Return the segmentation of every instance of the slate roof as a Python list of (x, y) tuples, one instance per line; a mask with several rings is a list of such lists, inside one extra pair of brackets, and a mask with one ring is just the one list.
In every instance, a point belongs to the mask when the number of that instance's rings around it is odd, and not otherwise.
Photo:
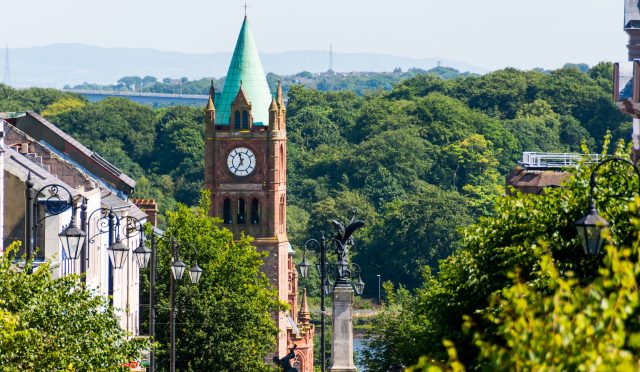
[(252, 106), (253, 122), (255, 126), (268, 126), (269, 116), (268, 110), (272, 99), (260, 58), (249, 26), (247, 17), (245, 16), (227, 74), (222, 92), (219, 98), (214, 102), (216, 110), (216, 125), (229, 125), (231, 114), (231, 105), (235, 99), (242, 83), (243, 89)]
[(38, 114), (32, 111), (27, 111), (25, 116), (14, 119), (12, 125), (19, 129), (28, 135), (57, 153), (58, 155), (74, 162), (87, 173), (95, 174), (96, 178), (108, 183), (126, 195), (130, 195), (134, 190), (136, 182), (113, 165)]
[(67, 188), (74, 198), (80, 196), (79, 191), (57, 178), (57, 177), (35, 163), (30, 159), (8, 146), (4, 146), (5, 158), (4, 170), (10, 174), (15, 176), (22, 181), (26, 181), (30, 172), (34, 187), (37, 191), (46, 185), (57, 184), (61, 185)]

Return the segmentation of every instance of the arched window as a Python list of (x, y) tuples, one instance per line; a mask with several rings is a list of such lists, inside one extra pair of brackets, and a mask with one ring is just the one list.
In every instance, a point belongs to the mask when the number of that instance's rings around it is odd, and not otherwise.
[(259, 224), (260, 220), (259, 211), (259, 203), (258, 201), (255, 197), (252, 201), (251, 206), (251, 224), (255, 225)]
[(237, 219), (237, 224), (245, 224), (246, 220), (245, 215), (246, 217), (245, 208), (245, 202), (242, 198), (238, 200)]
[(241, 118), (240, 112), (239, 111), (235, 111), (234, 116), (234, 129), (239, 130), (240, 130)]
[(228, 198), (224, 200), (223, 209), (223, 222), (226, 224), (231, 224), (232, 222), (231, 206), (231, 202)]
[(284, 147), (281, 143), (280, 148), (280, 178), (283, 182), (286, 174), (285, 164), (286, 166), (284, 150)]
[(284, 195), (282, 195), (280, 201), (280, 231), (281, 233), (285, 232), (285, 226), (286, 222), (285, 217), (286, 216), (285, 211), (285, 199)]
[(249, 129), (249, 115), (248, 111), (244, 110), (242, 114), (242, 129)]

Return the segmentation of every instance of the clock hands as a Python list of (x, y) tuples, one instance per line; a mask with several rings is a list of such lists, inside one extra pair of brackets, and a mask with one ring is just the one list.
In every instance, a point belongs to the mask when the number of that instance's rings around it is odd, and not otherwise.
[(230, 171), (237, 176), (246, 176), (253, 172), (255, 168), (255, 157), (251, 150), (244, 148), (236, 148), (229, 154), (228, 161), (228, 166)]

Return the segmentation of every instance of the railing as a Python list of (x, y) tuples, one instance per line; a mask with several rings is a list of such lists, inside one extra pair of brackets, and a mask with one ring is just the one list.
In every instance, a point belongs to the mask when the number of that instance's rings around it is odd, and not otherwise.
[(594, 163), (598, 163), (602, 160), (602, 156), (598, 154), (588, 154), (588, 155), (576, 153), (550, 153), (528, 152), (524, 152), (522, 160), (518, 162), (521, 167), (535, 169), (559, 169), (577, 166), (580, 162), (585, 160)]

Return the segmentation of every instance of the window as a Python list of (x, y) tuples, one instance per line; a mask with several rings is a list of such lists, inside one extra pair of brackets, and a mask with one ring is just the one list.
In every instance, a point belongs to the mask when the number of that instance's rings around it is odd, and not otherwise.
[(259, 224), (260, 220), (259, 211), (259, 203), (258, 201), (255, 197), (252, 201), (251, 208), (251, 224), (255, 225)]
[(281, 143), (280, 148), (280, 170), (279, 172), (281, 182), (282, 180), (283, 182), (286, 174), (285, 163), (285, 161), (284, 146)]
[(242, 116), (242, 129), (249, 129), (249, 115), (248, 111), (244, 110)]
[(285, 222), (286, 224), (285, 217), (285, 199), (284, 195), (282, 195), (280, 201), (280, 222), (279, 220), (280, 226), (280, 232), (285, 232)]
[(242, 198), (238, 200), (237, 219), (237, 224), (245, 224), (245, 215), (246, 217), (245, 210), (245, 202)]
[(226, 224), (230, 224), (232, 223), (231, 206), (231, 202), (228, 198), (224, 200), (223, 209), (223, 222)]
[(234, 129), (239, 130), (240, 130), (240, 128), (241, 116), (239, 111), (235, 111), (234, 116)]

